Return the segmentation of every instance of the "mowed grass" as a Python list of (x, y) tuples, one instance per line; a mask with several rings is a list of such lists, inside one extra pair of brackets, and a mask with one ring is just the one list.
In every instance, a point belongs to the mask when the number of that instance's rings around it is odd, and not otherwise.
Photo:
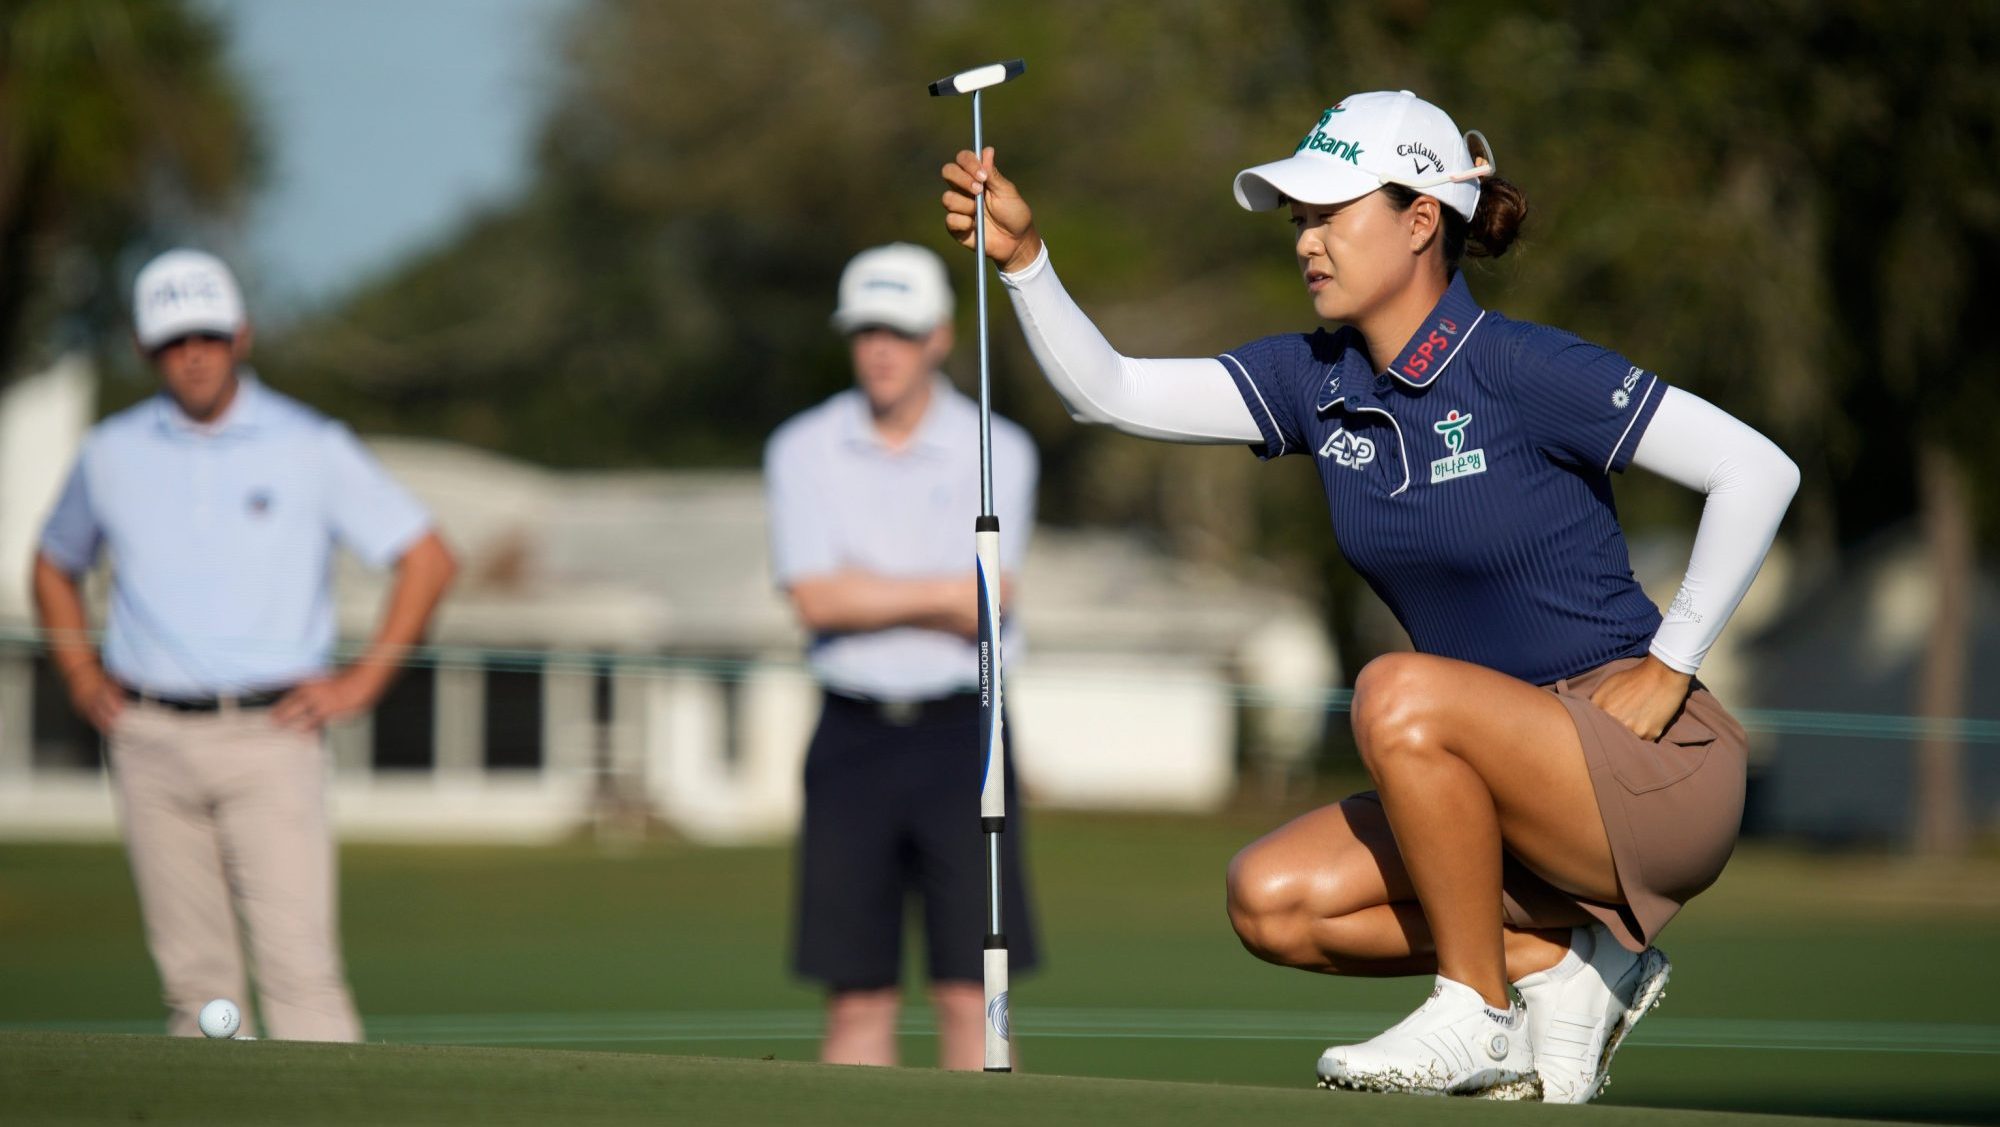
[[(813, 1058), (817, 992), (787, 974), (791, 857), (788, 848), (710, 850), (669, 842), (609, 850), (587, 842), (548, 848), (345, 848), (344, 925), (351, 976), (372, 1037), (391, 1046), (181, 1045), (157, 1039), (68, 1040), (56, 1035), (157, 1030), (158, 998), (121, 852), (113, 846), (0, 846), (0, 1030), (22, 1031), (0, 1043), (0, 1091), (129, 1096), (157, 1122), (186, 1085), (145, 1086), (145, 1068), (232, 1069), (302, 1051), (313, 1065), (292, 1085), (304, 1111), (320, 1106), (313, 1084), (342, 1088), (344, 1061), (420, 1101), (427, 1061), (464, 1084), (463, 1068), (526, 1077), (577, 1069), (643, 1103), (661, 1085), (741, 1088), (746, 1099), (775, 1076), (823, 1122), (844, 1122), (838, 1103), (964, 1099), (952, 1118), (965, 1121), (991, 1090), (951, 1084), (1033, 1082), (1033, 1092), (1070, 1093), (1052, 1075), (1279, 1088), (1285, 1091), (1111, 1086), (1111, 1103), (1138, 1109), (1136, 1090), (1174, 1092), (1165, 1107), (1196, 1107), (1191, 1091), (1271, 1101), (1274, 1122), (1295, 1099), (1325, 1115), (1331, 1096), (1309, 1090), (1313, 1060), (1327, 1042), (1368, 1036), (1416, 1004), (1425, 982), (1332, 980), (1266, 966), (1240, 950), (1223, 916), (1221, 877), (1230, 854), (1285, 813), (1247, 810), (1205, 819), (1048, 816), (1034, 823), (1028, 844), (1049, 965), (1014, 985), (1015, 1026), (1028, 1075), (984, 1079), (901, 1072), (850, 1079), (854, 1071), (770, 1067)], [(1824, 858), (1746, 847), (1721, 883), (1679, 919), (1663, 941), (1676, 966), (1666, 1004), (1620, 1055), (1614, 1086), (1599, 1105), (2000, 1122), (2000, 858), (1927, 866), (1892, 858)], [(928, 1064), (930, 1047), (920, 1006), (909, 1014), (906, 1061)], [(623, 1113), (579, 1093), (574, 1123)], [(600, 1050), (574, 1057), (495, 1054), (502, 1047)], [(544, 1104), (498, 1098), (489, 1122)], [(1059, 1118), (1066, 1094), (1016, 1113)], [(646, 1054), (749, 1058), (742, 1066)], [(514, 1090), (503, 1079), (475, 1085), (489, 1094)], [(449, 1052), (417, 1043), (489, 1046)], [(717, 1105), (715, 1122), (743, 1118)]]
[[(1331, 1117), (1354, 1127), (1446, 1127), (1457, 1124), (1526, 1124), (1548, 1113), (1536, 1106), (1171, 1082), (1029, 1075), (1008, 1076), (625, 1053), (382, 1045), (340, 1046), (269, 1042), (238, 1044), (89, 1034), (0, 1034), (0, 1084), (8, 1093), (9, 1121), (39, 1123), (191, 1123), (577, 1125), (652, 1123), (885, 1127), (1138, 1123), (1159, 1127), (1244, 1123), (1322, 1127)], [(1786, 1123), (1763, 1116), (1599, 1106), (1565, 1110), (1579, 1127), (1720, 1127)]]

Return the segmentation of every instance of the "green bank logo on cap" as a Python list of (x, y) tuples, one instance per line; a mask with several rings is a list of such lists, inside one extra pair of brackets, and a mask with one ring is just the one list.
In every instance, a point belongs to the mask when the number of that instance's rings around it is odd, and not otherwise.
[(1302, 151), (1315, 151), (1325, 153), (1334, 158), (1343, 158), (1356, 165), (1363, 150), (1352, 141), (1337, 138), (1326, 132), (1326, 126), (1334, 114), (1343, 112), (1343, 105), (1337, 105), (1324, 111), (1313, 129), (1295, 148), (1295, 153)]

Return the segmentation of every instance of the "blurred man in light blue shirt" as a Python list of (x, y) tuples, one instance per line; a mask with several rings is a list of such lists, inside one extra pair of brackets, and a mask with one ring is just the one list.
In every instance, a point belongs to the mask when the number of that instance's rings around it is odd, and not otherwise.
[[(942, 1067), (976, 1069), (983, 1065), (984, 847), (978, 820), (980, 782), (977, 623), (972, 526), (981, 509), (978, 408), (938, 371), (952, 346), (952, 295), (942, 260), (914, 244), (894, 244), (858, 254), (841, 277), (834, 327), (848, 337), (856, 385), (787, 421), (768, 441), (765, 460), (775, 579), (811, 636), (809, 662), (824, 689), (821, 717), (807, 754), (794, 969), (829, 990), (822, 1059), (834, 1063), (895, 1064), (905, 900), (921, 900)], [(1002, 522), (1003, 581), (1017, 574), (1032, 530), (1038, 456), (1025, 431), (997, 415), (991, 425), (995, 510)], [(1017, 973), (1035, 966), (1037, 951), (1019, 849), (1022, 821), (1012, 790), (1010, 758), (1004, 919)], [(1001, 628), (1008, 655), (1023, 652), (1012, 615)]]
[[(361, 1032), (342, 966), (336, 922), (335, 862), (324, 797), (324, 724), (372, 708), (423, 631), (456, 568), (428, 513), (374, 461), (347, 428), (264, 386), (244, 368), (252, 338), (235, 280), (219, 259), (185, 249), (160, 256), (141, 271), (135, 289), (135, 340), (162, 380), (162, 392), (93, 428), (45, 528), (33, 575), (38, 612), (76, 709), (104, 733), (129, 855), (174, 1034), (196, 1036), (199, 1008), (216, 996), (247, 1003), (248, 972), (237, 926), (241, 914), (269, 1035), (287, 1039), (359, 1041)], [(345, 669), (334, 669), (333, 551), (338, 544), (398, 573), (384, 618), (367, 652)], [(107, 554), (113, 571), (102, 660), (88, 634), (81, 578)]]

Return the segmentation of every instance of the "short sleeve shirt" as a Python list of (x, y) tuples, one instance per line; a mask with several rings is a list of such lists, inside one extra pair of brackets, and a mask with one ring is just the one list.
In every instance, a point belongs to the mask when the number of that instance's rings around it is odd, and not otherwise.
[[(978, 406), (939, 375), (925, 417), (902, 449), (888, 449), (874, 430), (865, 396), (851, 388), (790, 419), (775, 432), (765, 448), (765, 471), (774, 579), (778, 586), (850, 569), (896, 578), (930, 578), (972, 574), (975, 558), (974, 524), (981, 506)], [(897, 627), (874, 632), (818, 635), (810, 641), (807, 661), (822, 684), (837, 691), (883, 700), (929, 699), (973, 688), (978, 684), (978, 647), (964, 637), (919, 627)], [(1034, 522), (1038, 456), (1025, 430), (996, 415), (991, 420), (994, 509), (999, 520), (1002, 569), (1017, 574), (1026, 553)], [(1002, 654), (1016, 660), (1024, 651), (1018, 615), (1002, 613)]]
[(90, 433), (43, 532), (39, 550), (52, 564), (73, 575), (89, 570), (103, 553), (111, 558), (112, 586), (104, 649), (106, 670), (129, 686), (165, 696), (202, 696), (277, 688), (326, 671), (338, 629), (332, 587), (333, 549), (343, 545), (372, 567), (391, 564), (432, 526), (428, 512), (382, 468), (347, 427), (245, 377), (224, 419), (207, 428), (190, 422), (165, 396), (156, 396), (103, 421)]
[(1661, 618), (1633, 576), (1607, 475), (1626, 468), (1667, 387), (1662, 380), (1624, 357), (1557, 329), (1510, 319), (1477, 306), (1460, 274), (1387, 370), (1374, 371), (1359, 334), (1351, 329), (1266, 337), (1221, 356), (1263, 435), (1262, 458), (1294, 454), (1316, 458), (1341, 551), (1404, 625), (1418, 651), (1470, 661), (1539, 685), (1577, 675), (1617, 658), (1644, 655)]

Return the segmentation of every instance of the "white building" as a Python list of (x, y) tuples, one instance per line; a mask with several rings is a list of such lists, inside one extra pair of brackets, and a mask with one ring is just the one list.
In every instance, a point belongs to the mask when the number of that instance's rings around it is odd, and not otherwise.
[[(460, 583), (439, 614), (433, 659), (407, 672), (373, 715), (335, 729), (334, 805), (343, 835), (380, 838), (533, 839), (558, 837), (586, 826), (631, 831), (658, 819), (696, 840), (727, 842), (777, 838), (792, 831), (799, 808), (800, 763), (817, 708), (817, 691), (799, 664), (803, 638), (769, 579), (761, 481), (754, 472), (555, 473), (453, 444), (385, 439), (370, 443), (392, 471), (432, 507), (465, 565)], [(1122, 535), (1043, 528), (1037, 533), (1015, 606), (1031, 636), (1031, 656), (1010, 666), (1006, 686), (1018, 766), (1032, 802), (1055, 807), (1202, 810), (1223, 803), (1235, 788), (1241, 728), (1269, 759), (1299, 761), (1318, 745), (1325, 695), (1339, 672), (1317, 611), (1295, 596), (1177, 563)], [(0, 634), (0, 790), (0, 836), (111, 837), (116, 824), (91, 733), (69, 714), (58, 681), (36, 654), (25, 581), (36, 534), (92, 414), (92, 376), (74, 360), (9, 388), (0, 410)], [(338, 575), (344, 637), (367, 638), (380, 611), (385, 579), (346, 562)], [(1238, 701), (1258, 702), (1240, 726)]]

